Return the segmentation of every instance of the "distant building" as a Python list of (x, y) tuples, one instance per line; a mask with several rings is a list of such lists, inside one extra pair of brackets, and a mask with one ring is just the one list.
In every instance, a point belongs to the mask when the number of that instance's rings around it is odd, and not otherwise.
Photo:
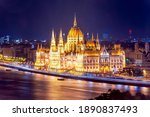
[(0, 37), (0, 42), (1, 46), (3, 44), (9, 44), (10, 42), (10, 36), (8, 35), (6, 36)]
[(148, 42), (146, 42), (145, 45), (145, 50), (143, 52), (143, 66), (150, 66), (150, 47), (148, 46), (150, 46)]
[(144, 46), (145, 47), (139, 47), (139, 43), (135, 43), (134, 46), (134, 50), (130, 49), (126, 49), (125, 51), (126, 55), (126, 58), (132, 60), (132, 63), (139, 66), (150, 66), (150, 49), (149, 44), (147, 41)]
[(44, 48), (43, 49), (41, 44), (40, 48), (38, 44), (36, 52), (35, 64), (36, 68), (42, 68), (40, 67), (44, 68), (48, 68), (49, 62), (49, 49)]
[(4, 57), (13, 58), (25, 58), (26, 60), (26, 62), (31, 61), (35, 62), (35, 58), (36, 56), (35, 53), (36, 55), (36, 50), (31, 48), (31, 45), (23, 44), (17, 44), (13, 45), (7, 44), (3, 44), (0, 49), (0, 54), (4, 56)]
[(115, 43), (114, 48), (111, 52), (110, 59), (110, 65), (111, 71), (115, 71), (113, 72), (121, 70), (126, 66), (125, 63), (125, 53), (123, 49), (122, 51), (120, 44), (116, 44)]
[(16, 38), (18, 39), (13, 39), (13, 43), (18, 44), (19, 44), (23, 42), (22, 38)]
[(2, 55), (6, 57), (15, 57), (15, 51), (14, 47), (8, 46), (6, 46), (2, 48)]
[(36, 60), (36, 50), (34, 49), (30, 49), (30, 52), (28, 54), (28, 61), (30, 61), (35, 62)]
[(142, 66), (143, 60), (143, 54), (140, 50), (138, 43), (135, 43), (135, 48), (133, 56), (134, 54), (134, 62), (137, 66), (138, 65)]
[(146, 38), (142, 38), (141, 41), (144, 42), (149, 42), (150, 44), (150, 37), (144, 37)]

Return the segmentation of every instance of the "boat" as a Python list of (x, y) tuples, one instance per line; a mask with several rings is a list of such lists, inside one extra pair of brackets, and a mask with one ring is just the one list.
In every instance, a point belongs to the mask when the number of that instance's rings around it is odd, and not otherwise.
[(63, 78), (57, 78), (57, 80), (66, 80)]
[(7, 71), (11, 71), (11, 69), (4, 69)]

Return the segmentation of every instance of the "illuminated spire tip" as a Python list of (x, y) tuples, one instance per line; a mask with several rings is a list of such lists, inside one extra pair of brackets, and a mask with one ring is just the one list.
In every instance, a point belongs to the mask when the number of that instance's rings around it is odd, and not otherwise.
[(77, 25), (76, 14), (74, 16), (74, 27), (78, 26)]

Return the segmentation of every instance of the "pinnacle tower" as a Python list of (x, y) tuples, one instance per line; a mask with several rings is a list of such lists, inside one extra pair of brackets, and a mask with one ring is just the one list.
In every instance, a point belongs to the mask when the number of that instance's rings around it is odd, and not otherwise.
[(51, 45), (50, 50), (55, 51), (56, 49), (56, 42), (54, 32), (54, 30), (52, 30)]
[(92, 41), (94, 41), (94, 36), (92, 32)]
[(99, 51), (100, 50), (100, 46), (98, 33), (97, 32), (96, 43), (96, 47)]
[(59, 39), (58, 46), (58, 50), (60, 53), (64, 53), (64, 47), (63, 42), (62, 29), (60, 30)]

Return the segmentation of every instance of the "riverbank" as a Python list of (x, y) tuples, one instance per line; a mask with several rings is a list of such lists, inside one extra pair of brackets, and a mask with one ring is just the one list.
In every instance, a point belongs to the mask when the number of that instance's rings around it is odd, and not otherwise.
[(71, 74), (63, 73), (52, 72), (46, 71), (37, 70), (25, 67), (19, 66), (9, 65), (11, 64), (0, 63), (0, 66), (11, 68), (16, 69), (20, 71), (24, 71), (34, 73), (46, 75), (50, 75), (60, 77), (71, 79), (83, 80), (97, 82), (102, 82), (114, 84), (118, 84), (129, 85), (137, 86), (150, 87), (150, 81), (137, 80), (131, 79), (126, 79), (119, 77), (104, 77), (88, 76), (79, 76)]
[(121, 92), (120, 90), (113, 90), (109, 89), (106, 93), (101, 93), (100, 95), (96, 97), (91, 99), (92, 100), (149, 100), (150, 98), (149, 94), (148, 96), (143, 94), (139, 92), (138, 92), (134, 95), (133, 95), (128, 91)]

